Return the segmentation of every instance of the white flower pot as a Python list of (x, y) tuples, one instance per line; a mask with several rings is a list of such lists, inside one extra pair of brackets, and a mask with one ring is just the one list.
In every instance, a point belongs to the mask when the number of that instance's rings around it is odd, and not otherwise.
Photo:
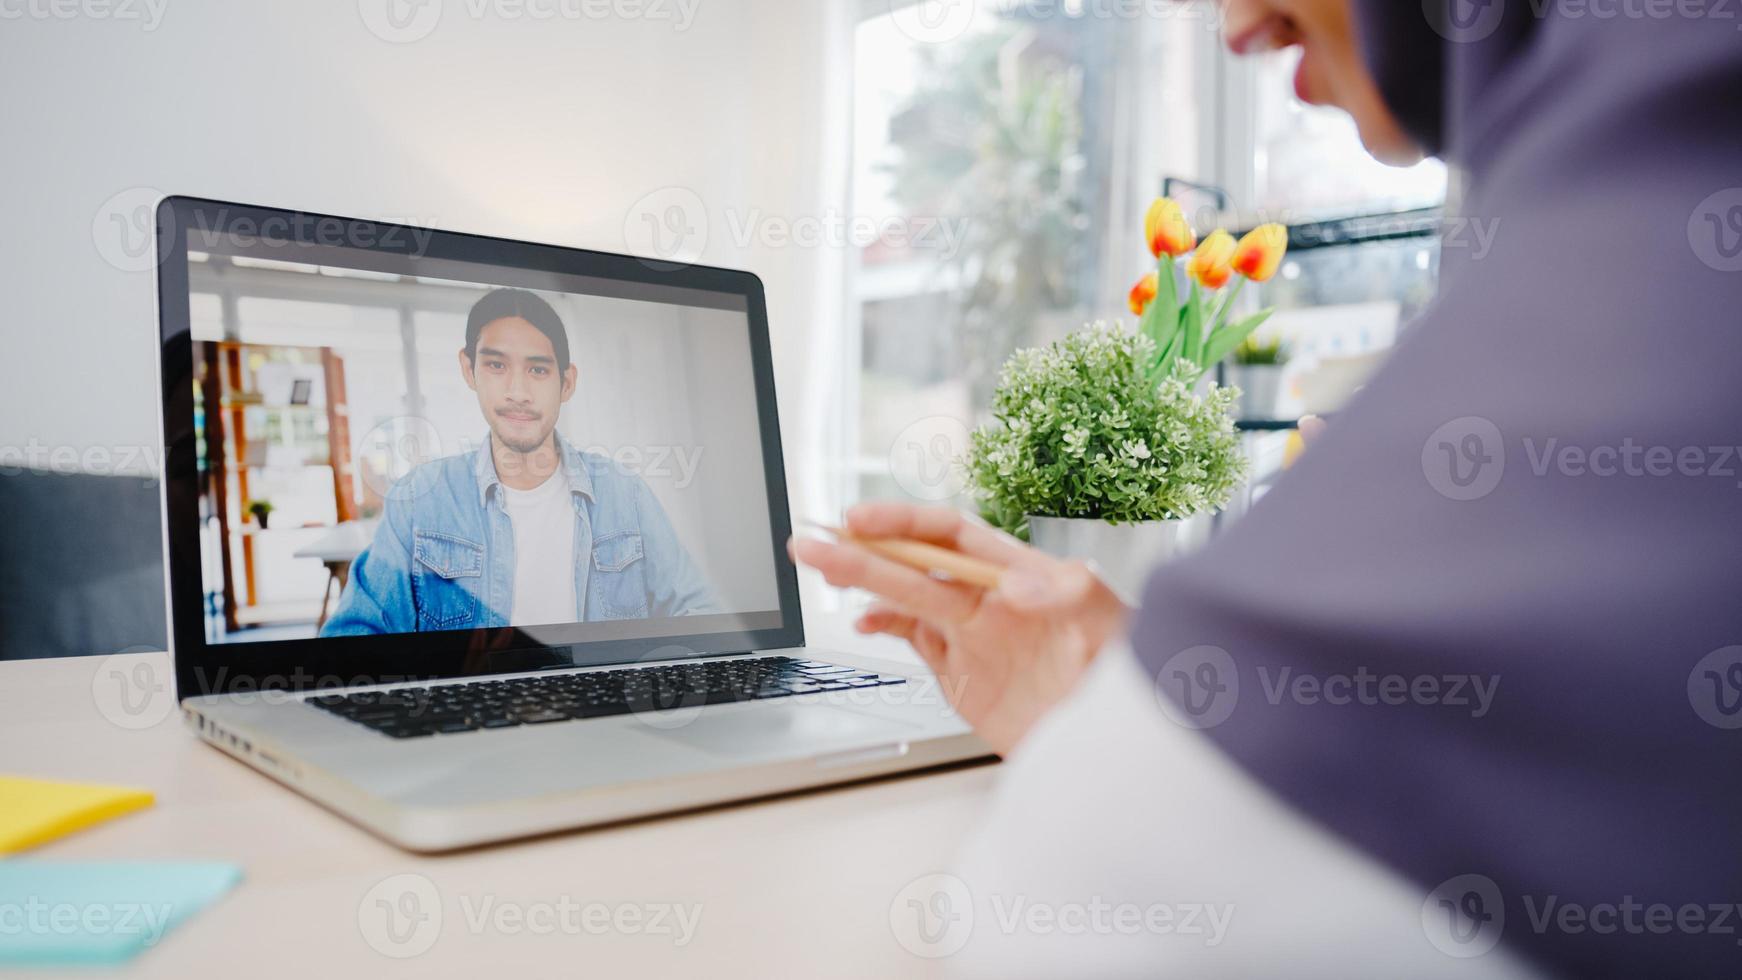
[(1147, 577), (1154, 567), (1182, 553), (1189, 539), (1188, 522), (1175, 520), (1120, 524), (1099, 520), (1029, 516), (1030, 544), (1051, 556), (1066, 559), (1084, 559), (1093, 563), (1103, 580), (1129, 605), (1136, 605)]
[(1240, 419), (1273, 419), (1277, 411), (1284, 367), (1279, 365), (1229, 365), (1227, 379), (1229, 384), (1240, 388), (1242, 393), (1238, 409)]

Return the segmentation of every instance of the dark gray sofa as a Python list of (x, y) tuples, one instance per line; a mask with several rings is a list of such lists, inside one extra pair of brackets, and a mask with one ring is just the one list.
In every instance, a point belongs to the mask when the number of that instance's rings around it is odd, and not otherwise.
[(0, 660), (87, 655), (165, 648), (166, 640), (158, 481), (140, 477), (67, 474), (10, 468), (0, 472), (0, 654)]

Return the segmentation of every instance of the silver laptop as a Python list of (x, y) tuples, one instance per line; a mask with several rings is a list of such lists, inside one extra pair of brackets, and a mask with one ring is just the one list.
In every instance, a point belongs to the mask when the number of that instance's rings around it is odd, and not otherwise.
[(157, 209), (168, 600), (181, 706), (198, 737), (397, 844), (414, 850), (440, 850), (961, 762), (988, 755), (932, 678), (908, 667), (806, 649), (796, 571), (784, 547), (791, 530), (762, 283), (749, 273), (178, 196)]

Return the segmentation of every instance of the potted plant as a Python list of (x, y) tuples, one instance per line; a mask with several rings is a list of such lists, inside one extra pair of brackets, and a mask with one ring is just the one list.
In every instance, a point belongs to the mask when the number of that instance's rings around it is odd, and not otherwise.
[[(1135, 597), (1150, 566), (1180, 549), (1185, 519), (1220, 509), (1245, 478), (1247, 462), (1230, 413), (1240, 392), (1214, 385), (1195, 391), (1206, 367), (1225, 357), (1269, 315), (1264, 312), (1230, 324), (1228, 319), (1239, 285), (1217, 304), (1217, 292), (1240, 272), (1241, 280), (1269, 278), (1279, 262), (1279, 226), (1266, 226), (1240, 242), (1220, 231), (1199, 246), (1177, 205), (1163, 198), (1151, 207), (1144, 232), (1159, 267), (1131, 292), (1131, 308), (1141, 319), (1138, 332), (1098, 322), (1047, 347), (1018, 350), (1005, 364), (992, 400), (993, 423), (973, 432), (964, 464), (985, 518), (1055, 556), (1093, 559), (1107, 583), (1128, 599)], [(1176, 278), (1176, 260), (1197, 248), (1185, 269), (1192, 282), (1182, 301)]]
[(268, 527), (268, 518), (274, 507), (268, 500), (253, 500), (247, 505), (247, 510), (255, 519), (261, 529), (265, 531)]
[(1231, 384), (1241, 389), (1242, 395), (1239, 403), (1241, 417), (1245, 419), (1267, 419), (1275, 417), (1283, 372), (1289, 358), (1289, 351), (1279, 337), (1263, 342), (1254, 337), (1248, 337), (1237, 346), (1230, 358), (1228, 377)]

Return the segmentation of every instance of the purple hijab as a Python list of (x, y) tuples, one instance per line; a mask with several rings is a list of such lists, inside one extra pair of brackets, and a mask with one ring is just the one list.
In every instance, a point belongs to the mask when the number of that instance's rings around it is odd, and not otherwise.
[(1489, 252), (1447, 244), (1439, 300), (1408, 332), (1388, 364), (1267, 498), (1209, 548), (1152, 576), (1133, 639), (1171, 717), (1200, 728), (1282, 799), (1420, 885), (1424, 938), (1452, 956), (1477, 955), (1498, 941), (1555, 973), (1576, 976), (1736, 976), (1742, 964), (1742, 530), (1742, 52), (1742, 3), (1450, 0), (1444, 11), (1419, 0), (1361, 0), (1364, 50), (1404, 125), (1464, 172), (1463, 218), (1497, 223)]

